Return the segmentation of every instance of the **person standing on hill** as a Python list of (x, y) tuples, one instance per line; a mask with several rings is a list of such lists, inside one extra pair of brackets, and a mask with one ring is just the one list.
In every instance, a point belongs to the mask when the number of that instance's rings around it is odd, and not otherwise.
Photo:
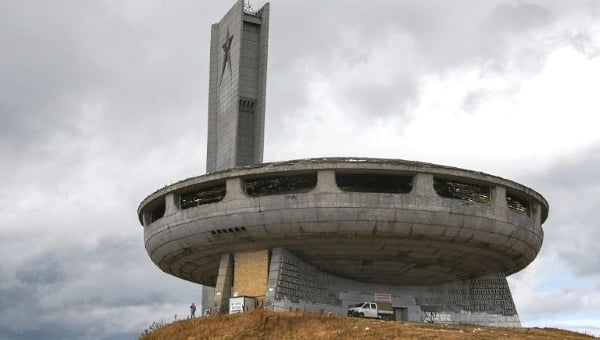
[(192, 303), (190, 307), (190, 314), (191, 318), (195, 318), (195, 314), (196, 308), (195, 303)]

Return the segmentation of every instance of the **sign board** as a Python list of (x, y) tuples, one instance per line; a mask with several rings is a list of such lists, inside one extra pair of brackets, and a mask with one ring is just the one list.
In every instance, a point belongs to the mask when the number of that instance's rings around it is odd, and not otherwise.
[(231, 314), (240, 313), (249, 310), (255, 309), (256, 305), (255, 299), (250, 297), (238, 296), (240, 297), (231, 297), (229, 300), (229, 313)]
[(392, 301), (391, 294), (383, 293), (375, 293), (374, 297), (380, 311), (391, 311), (392, 309)]
[(391, 294), (383, 293), (375, 293), (374, 296), (376, 302), (386, 302), (391, 303), (392, 301), (392, 299)]

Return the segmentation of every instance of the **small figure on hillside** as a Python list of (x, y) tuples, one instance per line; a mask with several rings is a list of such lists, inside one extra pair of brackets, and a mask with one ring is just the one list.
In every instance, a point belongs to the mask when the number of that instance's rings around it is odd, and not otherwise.
[(196, 308), (195, 303), (192, 303), (190, 307), (190, 310), (191, 318), (195, 318), (195, 314)]
[(210, 316), (212, 312), (212, 307), (211, 309), (210, 307), (206, 309), (205, 312), (205, 316)]

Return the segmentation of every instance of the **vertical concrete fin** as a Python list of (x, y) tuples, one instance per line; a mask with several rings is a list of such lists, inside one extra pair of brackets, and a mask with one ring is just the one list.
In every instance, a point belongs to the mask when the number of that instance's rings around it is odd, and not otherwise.
[(231, 289), (233, 282), (233, 258), (229, 252), (221, 255), (215, 291), (213, 307), (213, 314), (228, 314), (229, 300), (231, 296)]
[(243, 187), (243, 183), (241, 179), (239, 178), (231, 178), (226, 180), (226, 195), (223, 200), (224, 201), (234, 200), (239, 199), (246, 197), (246, 194)]
[(413, 188), (412, 193), (418, 196), (433, 197), (437, 196), (434, 190), (433, 185), (433, 175), (425, 173), (420, 173), (415, 176), (415, 183)]
[(174, 193), (170, 193), (165, 196), (165, 216), (173, 214), (177, 212), (178, 208), (177, 207), (176, 196)]
[(209, 81), (208, 115), (207, 136), (207, 147), (206, 172), (212, 172), (216, 171), (217, 143), (217, 106), (218, 90), (217, 86), (219, 76), (218, 72), (219, 46), (220, 37), (219, 36), (219, 24), (212, 24), (211, 29), (210, 58)]
[(320, 192), (338, 192), (342, 191), (338, 188), (336, 181), (335, 174), (335, 170), (320, 170), (317, 174), (318, 178), (317, 185), (314, 190)]
[(202, 285), (202, 294), (201, 311), (204, 316), (206, 310), (213, 307), (214, 300), (215, 294), (215, 288), (210, 286)]
[(506, 188), (503, 186), (498, 185), (494, 187), (493, 196), (493, 203), (496, 208), (496, 209), (507, 210), (508, 206), (506, 196)]

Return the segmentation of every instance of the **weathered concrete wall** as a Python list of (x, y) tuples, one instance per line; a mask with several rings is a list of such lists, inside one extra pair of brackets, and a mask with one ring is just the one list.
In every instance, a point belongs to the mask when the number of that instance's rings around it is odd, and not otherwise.
[(520, 323), (505, 276), (501, 274), (494, 274), (476, 278), (438, 285), (408, 286), (380, 285), (343, 279), (320, 271), (282, 248), (273, 249), (265, 307), (275, 310), (297, 310), (324, 311), (345, 314), (350, 306), (360, 302), (373, 301), (376, 293), (392, 294), (392, 307), (406, 309), (409, 321), (425, 322), (468, 323), (501, 326), (519, 327)]
[[(236, 169), (189, 179), (157, 191), (139, 206), (140, 219), (144, 224), (146, 250), (154, 262), (165, 271), (188, 280), (216, 287), (217, 311), (226, 311), (226, 300), (231, 294), (226, 283), (229, 279), (221, 255), (283, 247), (303, 261), (297, 268), (313, 268), (294, 272), (287, 262), (283, 265), (282, 284), (273, 285), (271, 278), (280, 276), (275, 255), (269, 271), (268, 295), (280, 287), (283, 295), (272, 301), (274, 307), (323, 309), (344, 312), (349, 304), (371, 299), (374, 293), (389, 292), (411, 320), (435, 319), (450, 322), (472, 322), (502, 325), (516, 325), (518, 320), (504, 276), (522, 269), (535, 258), (541, 246), (543, 235), (541, 224), (546, 217), (548, 207), (543, 197), (530, 189), (505, 179), (460, 169), (396, 160), (304, 160)], [(336, 181), (337, 172), (399, 174), (412, 178), (412, 190), (404, 193), (354, 192), (340, 189)], [(257, 177), (294, 175), (308, 173), (316, 174), (317, 183), (310, 191), (252, 196), (245, 192), (245, 181)], [(474, 202), (440, 196), (432, 187), (436, 176), (489, 187), (491, 194), (489, 202)], [(220, 184), (226, 191), (222, 200), (182, 209), (178, 199), (183, 193)], [(529, 203), (532, 211), (524, 215), (507, 205), (509, 192)], [(297, 286), (285, 286), (292, 278), (314, 272), (313, 276)], [(156, 217), (153, 212), (162, 203), (164, 214)]]
[(207, 172), (211, 172), (233, 168), (238, 166), (261, 163), (263, 154), (266, 75), (268, 36), (269, 5), (267, 4), (257, 13), (252, 15), (245, 13), (243, 0), (238, 0), (219, 23), (213, 24), (211, 32), (211, 40), (208, 117)]
[[(342, 164), (310, 163), (318, 177), (316, 187), (309, 192), (251, 197), (244, 192), (244, 176), (264, 175), (263, 168), (231, 170), (225, 173), (206, 176), (207, 182), (226, 181), (227, 192), (222, 201), (181, 210), (175, 202), (178, 192), (202, 185), (195, 178), (169, 187), (154, 200), (148, 199), (149, 208), (161, 197), (167, 208), (163, 217), (149, 224), (146, 217), (145, 238), (146, 246), (152, 259), (164, 270), (189, 280), (211, 285), (215, 285), (218, 256), (222, 253), (268, 249), (280, 246), (302, 255), (304, 260), (327, 272), (359, 281), (395, 284), (434, 283), (454, 281), (464, 277), (502, 272), (510, 274), (521, 269), (534, 259), (542, 243), (541, 221), (547, 209), (539, 195), (527, 195), (526, 188), (518, 192), (530, 201), (533, 209), (530, 216), (516, 213), (506, 205), (506, 190), (517, 191), (518, 184), (476, 173), (428, 166), (415, 174), (413, 191), (403, 194), (344, 192), (336, 186), (335, 173)], [(441, 197), (432, 188), (432, 176), (445, 176), (483, 183), (493, 191), (492, 199), (488, 204)], [(347, 162), (348, 169), (358, 173), (380, 171), (410, 174), (421, 169), (413, 164), (409, 166)], [(284, 166), (291, 173), (306, 171), (303, 164)], [(283, 174), (276, 166), (264, 166), (267, 171)], [(201, 252), (202, 257), (186, 250), (191, 248)]]
[(207, 309), (211, 308), (212, 310), (214, 301), (215, 293), (215, 287), (205, 286), (203, 284), (202, 289), (202, 297), (200, 309), (202, 315), (204, 315)]
[(233, 282), (233, 256), (227, 252), (221, 255), (216, 284), (213, 308), (213, 315), (222, 314), (228, 314), (229, 299), (232, 295), (231, 289)]

